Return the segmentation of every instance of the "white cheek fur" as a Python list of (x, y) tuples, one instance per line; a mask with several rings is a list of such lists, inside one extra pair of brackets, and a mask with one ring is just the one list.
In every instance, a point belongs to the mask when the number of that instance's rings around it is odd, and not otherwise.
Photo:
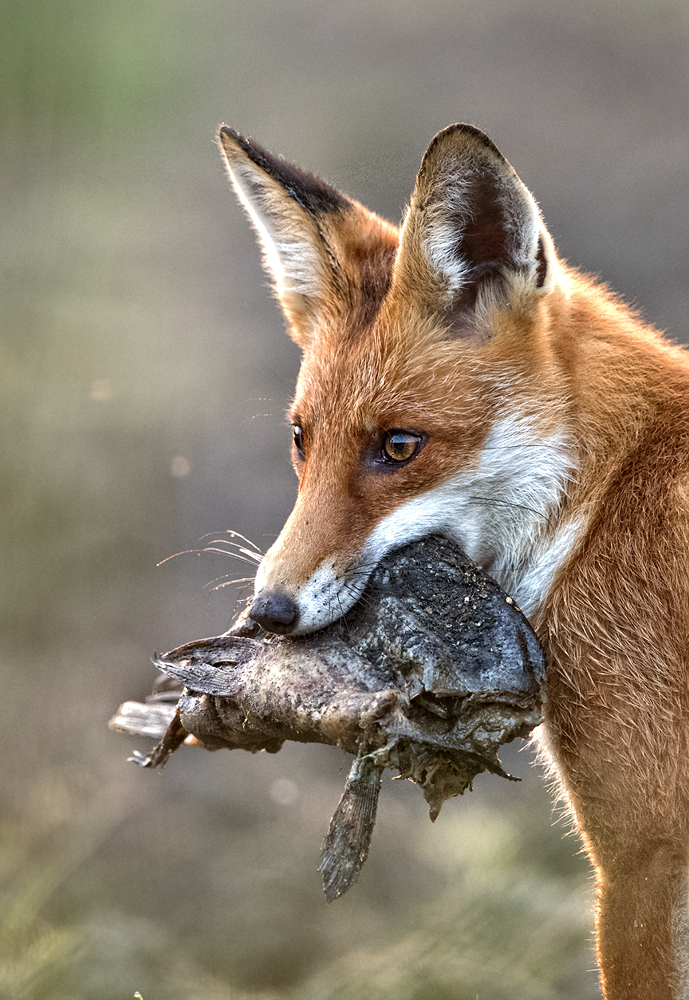
[(560, 511), (568, 483), (575, 478), (576, 453), (563, 431), (543, 438), (529, 419), (513, 416), (501, 419), (486, 438), (478, 467), (458, 473), (444, 483), (405, 503), (378, 522), (350, 567), (338, 576), (331, 561), (322, 563), (297, 596), (299, 607), (299, 633), (306, 633), (338, 619), (354, 604), (364, 590), (369, 574), (390, 550), (430, 534), (439, 533), (456, 542), (473, 560), (487, 570), (517, 601), (528, 617), (535, 614), (545, 599), (558, 570), (575, 550), (587, 529), (584, 516), (564, 520)]
[(305, 634), (318, 629), (342, 616), (356, 601), (363, 590), (350, 592), (345, 579), (337, 576), (332, 563), (323, 562), (298, 594), (299, 616), (294, 634)]

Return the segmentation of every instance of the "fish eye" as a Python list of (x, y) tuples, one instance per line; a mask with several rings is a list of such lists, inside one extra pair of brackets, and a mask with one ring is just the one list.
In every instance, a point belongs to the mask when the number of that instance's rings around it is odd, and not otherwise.
[(302, 428), (298, 425), (293, 425), (293, 442), (301, 458), (305, 458), (304, 445), (304, 436)]
[(416, 455), (420, 447), (422, 439), (420, 435), (401, 429), (394, 429), (389, 431), (384, 435), (382, 447), (383, 457), (386, 462), (399, 464), (407, 462)]

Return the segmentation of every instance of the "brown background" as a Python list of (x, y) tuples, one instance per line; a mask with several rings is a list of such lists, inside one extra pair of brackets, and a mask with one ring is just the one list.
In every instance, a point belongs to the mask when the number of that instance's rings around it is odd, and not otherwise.
[(212, 137), (223, 119), (398, 221), (424, 150), (435, 131), (458, 119), (478, 124), (490, 134), (534, 192), (561, 252), (575, 265), (598, 273), (680, 341), (687, 331), (689, 8), (683, 0), (577, 0), (565, 5), (546, 0), (374, 0), (339, 3), (214, 0), (192, 4), (171, 0), (6, 0), (0, 33), (0, 253), (2, 260), (0, 376), (2, 545), (2, 780), (0, 832), (0, 996), (116, 1000), (141, 992), (145, 1000), (318, 999), (434, 1000), (595, 998), (588, 866), (551, 805), (529, 753), (508, 748), (503, 759), (526, 780), (518, 787), (484, 775), (471, 796), (448, 804), (433, 828), (418, 789), (386, 780), (370, 860), (350, 896), (326, 908), (316, 869), (320, 843), (348, 766), (336, 750), (290, 746), (275, 757), (181, 751), (161, 775), (139, 771), (124, 760), (138, 741), (108, 732), (106, 722), (120, 701), (149, 690), (151, 653), (226, 628), (241, 587), (207, 591), (209, 580), (245, 575), (243, 564), (211, 554), (158, 561), (196, 545), (203, 533), (233, 528), (267, 548), (292, 505), (295, 489), (282, 418), (300, 360), (266, 291), (253, 236), (228, 187)]

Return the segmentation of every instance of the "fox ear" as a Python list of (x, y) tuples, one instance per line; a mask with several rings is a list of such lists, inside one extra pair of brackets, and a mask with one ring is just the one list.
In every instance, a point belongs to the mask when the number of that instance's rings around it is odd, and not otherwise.
[(557, 264), (552, 241), (543, 224), (535, 201), (516, 173), (485, 134), (471, 125), (455, 124), (436, 135), (425, 154), (402, 231), (393, 284), (424, 303), (429, 310), (446, 313), (452, 326), (460, 328), (475, 306), (481, 288), (497, 288), (502, 302), (545, 295), (554, 288)]
[(336, 279), (333, 254), (321, 224), (324, 216), (344, 211), (350, 200), (316, 177), (269, 153), (256, 143), (226, 126), (220, 126), (219, 143), (227, 165), (231, 181), (257, 232), (263, 249), (265, 267), (273, 279), (276, 293), (297, 342), (308, 340), (309, 332), (326, 306), (334, 301)]
[(338, 191), (313, 175), (278, 158), (226, 126), (221, 126), (219, 133), (220, 145), (236, 192), (254, 224), (263, 248), (265, 265), (274, 280), (276, 292), (296, 342), (304, 348), (344, 318), (350, 326), (369, 322), (376, 313), (389, 287), (393, 263), (398, 244), (398, 230), (357, 202)]

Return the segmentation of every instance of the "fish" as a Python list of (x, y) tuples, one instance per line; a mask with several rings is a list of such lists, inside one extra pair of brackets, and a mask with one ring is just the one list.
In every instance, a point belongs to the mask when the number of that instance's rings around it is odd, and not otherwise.
[(356, 756), (324, 842), (320, 868), (328, 901), (340, 897), (356, 880), (368, 855), (384, 769), (420, 785), (434, 822), (444, 801), (470, 789), (475, 776), (484, 771), (515, 781), (503, 768), (498, 755), (501, 746), (517, 738), (525, 738), (541, 723), (547, 658), (519, 605), (452, 542), (435, 534), (391, 551), (373, 571), (360, 600), (341, 618), (309, 636), (269, 634), (243, 613), (226, 633), (186, 644), (153, 659), (163, 676), (148, 704), (126, 702), (111, 722), (111, 728), (150, 734), (167, 721), (163, 737), (150, 754), (133, 757), (143, 767), (159, 767), (186, 741), (214, 750), (223, 748), (276, 753), (287, 740), (335, 745)]

